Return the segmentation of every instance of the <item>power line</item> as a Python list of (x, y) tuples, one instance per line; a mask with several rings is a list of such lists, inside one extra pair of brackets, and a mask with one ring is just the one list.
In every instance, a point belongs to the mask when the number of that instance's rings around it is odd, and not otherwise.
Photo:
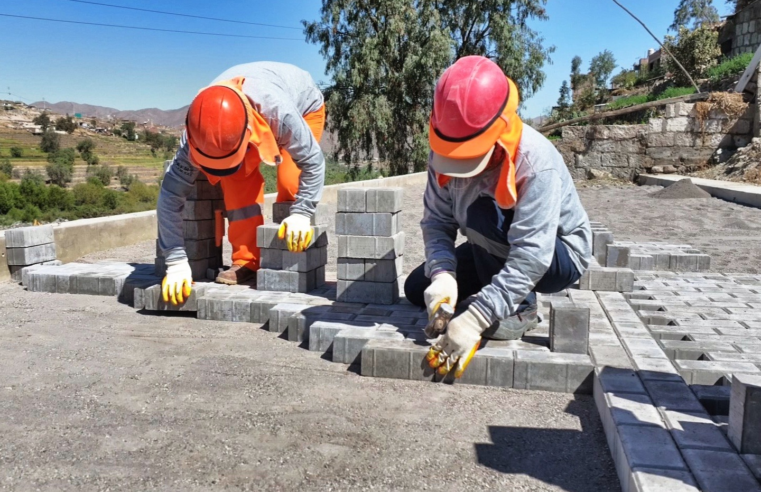
[(71, 2), (101, 6), (106, 7), (138, 11), (191, 18), (216, 21), (250, 25), (297, 30), (301, 30), (301, 28), (297, 27), (260, 23), (218, 18), (201, 16), (171, 12), (132, 7), (95, 2), (83, 0), (66, 0)]
[(279, 40), (305, 41), (300, 38), (274, 37), (231, 34), (177, 30), (133, 26), (110, 24), (79, 21), (24, 16), (0, 13), (0, 16), (5, 17), (33, 20), (53, 22), (96, 26), (149, 31), (199, 35), (212, 36), (241, 38)]

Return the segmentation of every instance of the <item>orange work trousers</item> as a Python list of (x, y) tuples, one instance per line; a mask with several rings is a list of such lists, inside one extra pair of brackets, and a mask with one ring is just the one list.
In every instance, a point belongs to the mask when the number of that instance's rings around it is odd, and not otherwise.
[[(256, 229), (264, 223), (261, 207), (264, 201), (264, 180), (259, 170), (260, 160), (256, 152), (248, 152), (246, 157), (258, 160), (254, 163), (245, 163), (235, 174), (226, 177), (209, 179), (212, 183), (217, 180), (221, 183), (229, 225), (228, 236), (233, 249), (232, 259), (234, 265), (242, 265), (258, 271), (260, 258), (259, 249), (256, 244)], [(299, 185), (300, 170), (287, 151), (281, 149), (282, 162), (277, 166), (277, 202), (294, 201)], [(323, 105), (319, 110), (305, 115), (304, 118), (318, 142), (321, 138), (325, 123), (325, 109)]]

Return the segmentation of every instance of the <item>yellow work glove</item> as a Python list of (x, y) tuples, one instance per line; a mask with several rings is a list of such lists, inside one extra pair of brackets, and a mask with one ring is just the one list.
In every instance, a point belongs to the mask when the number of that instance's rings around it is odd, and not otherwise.
[(450, 272), (443, 271), (436, 274), (432, 277), (432, 283), (424, 292), (424, 299), (428, 312), (429, 318), (433, 316), (440, 304), (445, 303), (450, 304), (454, 309), (458, 300), (458, 289), (457, 282), (453, 274)]
[(439, 375), (447, 375), (453, 368), (455, 378), (460, 378), (480, 345), (481, 334), (491, 325), (475, 307), (470, 306), (465, 312), (454, 318), (450, 322), (446, 333), (435, 342), (429, 351), (427, 358), (430, 367), (436, 369)]
[(187, 259), (167, 264), (166, 274), (162, 282), (162, 297), (164, 302), (170, 302), (174, 305), (182, 304), (190, 296), (192, 289), (192, 273)]
[(278, 232), (278, 238), (286, 240), (288, 250), (292, 252), (302, 252), (306, 250), (312, 241), (313, 233), (313, 229), (310, 223), (310, 218), (304, 215), (298, 214), (292, 214), (282, 222)]

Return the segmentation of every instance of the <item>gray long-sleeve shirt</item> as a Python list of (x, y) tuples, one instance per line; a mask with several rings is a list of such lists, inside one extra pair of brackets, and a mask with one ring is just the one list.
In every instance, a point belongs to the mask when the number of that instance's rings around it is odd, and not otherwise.
[[(320, 109), (324, 103), (323, 95), (308, 72), (288, 64), (272, 62), (255, 62), (236, 66), (227, 70), (214, 79), (213, 83), (241, 76), (246, 77), (242, 90), (249, 98), (255, 110), (265, 119), (272, 130), (279, 147), (289, 153), (301, 171), (298, 193), (290, 212), (311, 216), (322, 196), (325, 171), (325, 159), (318, 143), (303, 116)], [(189, 161), (186, 137), (183, 133), (179, 148), (172, 162), (166, 171), (160, 192), (157, 209), (159, 233), (159, 246), (168, 261), (176, 261), (188, 258), (184, 249), (182, 214), (186, 198), (191, 191), (200, 170)]]
[(473, 304), (492, 322), (505, 319), (514, 314), (518, 306), (534, 288), (548, 270), (554, 254), (556, 236), (566, 245), (572, 261), (580, 273), (586, 272), (591, 260), (591, 230), (588, 217), (579, 199), (572, 179), (562, 158), (553, 145), (534, 129), (526, 125), (519, 146), (516, 168), (516, 183), (518, 199), (514, 209), (514, 216), (504, 244), (492, 241), (467, 228), (467, 208), (482, 195), (494, 197), (500, 167), (491, 167), (475, 178), (452, 178), (443, 188), (438, 185), (435, 172), (430, 170), (424, 201), (424, 217), (421, 223), (426, 250), (426, 276), (441, 270), (456, 272), (455, 241), (458, 230), (472, 242), (483, 245), (490, 253), (507, 258), (504, 267), (478, 295)]

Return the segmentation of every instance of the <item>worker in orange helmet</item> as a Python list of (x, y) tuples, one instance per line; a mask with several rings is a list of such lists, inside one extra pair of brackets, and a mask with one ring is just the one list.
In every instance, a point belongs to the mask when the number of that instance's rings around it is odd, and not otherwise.
[(204, 173), (212, 184), (221, 184), (229, 225), (228, 235), (233, 248), (232, 267), (218, 276), (216, 282), (234, 285), (254, 279), (259, 266), (259, 250), (256, 244), (256, 230), (263, 222), (264, 181), (259, 169), (261, 163), (277, 167), (277, 202), (294, 202), (279, 232), (291, 251), (301, 252), (309, 245), (313, 232), (310, 220), (322, 195), (325, 171), (325, 159), (318, 143), (324, 129), (325, 115), (323, 95), (308, 73), (292, 65), (272, 62), (256, 62), (236, 66), (219, 75), (210, 86), (200, 91), (188, 109), (186, 126), (178, 152), (165, 174), (158, 201), (159, 246), (165, 257), (167, 268), (162, 290), (165, 302), (182, 303), (191, 292), (192, 274), (184, 247), (182, 213), (186, 199), (193, 189), (198, 173)]
[[(429, 177), (424, 199), (424, 217), (421, 223), (427, 261), (410, 274), (405, 284), (405, 297), (414, 304), (426, 307), (431, 316), (443, 302), (454, 306), (467, 299), (471, 304), (450, 322), (446, 333), (434, 343), (427, 356), (429, 365), (445, 375), (453, 370), (455, 377), (460, 377), (483, 339), (516, 340), (538, 324), (536, 293), (556, 293), (570, 286), (580, 278), (591, 262), (591, 230), (589, 221), (563, 159), (552, 144), (533, 128), (523, 124), (517, 113), (519, 98), (517, 87), (494, 62), (478, 55), (461, 58), (443, 74), (436, 86), (429, 132), (430, 146)], [(468, 239), (463, 245), (454, 246), (458, 231)]]

